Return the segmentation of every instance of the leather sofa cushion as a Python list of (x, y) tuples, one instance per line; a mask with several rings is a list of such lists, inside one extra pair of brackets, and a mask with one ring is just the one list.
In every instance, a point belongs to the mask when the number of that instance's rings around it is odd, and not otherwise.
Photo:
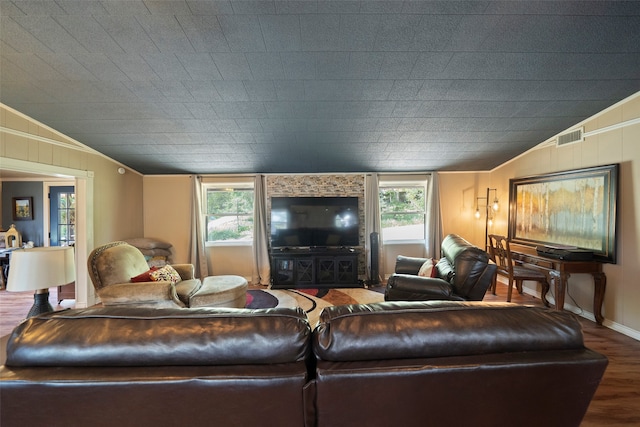
[(581, 326), (573, 314), (538, 307), (501, 303), (445, 301), (431, 301), (411, 302), (402, 301), (326, 307), (320, 315), (320, 322), (313, 334), (313, 348), (317, 359), (329, 361), (354, 361), (458, 356), (514, 352), (572, 349), (584, 347)]
[(105, 307), (62, 311), (30, 318), (14, 329), (7, 344), (7, 366), (174, 366), (268, 364), (304, 361), (308, 355), (311, 330), (305, 314), (301, 309), (278, 308), (272, 309), (226, 309), (222, 308), (172, 309)]

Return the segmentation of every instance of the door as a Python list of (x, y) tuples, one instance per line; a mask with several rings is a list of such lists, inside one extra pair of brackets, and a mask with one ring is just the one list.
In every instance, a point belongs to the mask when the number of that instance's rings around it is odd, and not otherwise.
[[(76, 232), (76, 209), (75, 190), (74, 186), (51, 186), (49, 194), (50, 214), (50, 223), (49, 236), (50, 246), (75, 246)], [(58, 286), (58, 301), (59, 305), (64, 299), (75, 299), (75, 282), (73, 282), (62, 286)]]
[(49, 234), (50, 246), (67, 246), (75, 244), (75, 229), (76, 219), (75, 214), (76, 208), (74, 186), (52, 186), (49, 193), (50, 207), (50, 230)]

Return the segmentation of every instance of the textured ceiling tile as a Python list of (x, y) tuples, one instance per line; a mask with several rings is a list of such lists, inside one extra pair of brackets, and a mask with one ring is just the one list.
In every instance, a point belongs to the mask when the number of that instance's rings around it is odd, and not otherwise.
[(244, 86), (249, 100), (256, 101), (273, 101), (278, 100), (275, 87), (274, 82), (269, 80), (270, 81), (245, 81)]
[(184, 103), (184, 107), (188, 110), (193, 118), (198, 119), (214, 119), (218, 118), (218, 117), (211, 103), (202, 103), (194, 102), (192, 103), (188, 102)]
[(280, 55), (285, 78), (290, 79), (316, 79), (316, 54), (308, 52), (288, 52), (290, 53)]
[(151, 17), (145, 16), (136, 18), (137, 20), (152, 40), (157, 48), (163, 53), (190, 52), (194, 51), (190, 42), (177, 20), (172, 15), (168, 16), (163, 15), (159, 16), (154, 15)]
[(318, 2), (314, 1), (301, 0), (299, 1), (276, 1), (275, 4), (277, 14), (299, 14), (318, 13)]
[(342, 44), (341, 50), (356, 51), (372, 51), (375, 46), (375, 41), (376, 35), (382, 24), (382, 16), (378, 15), (368, 15), (346, 14), (341, 17), (340, 22), (340, 36)]
[(209, 54), (200, 53), (196, 54), (188, 53), (186, 54), (177, 54), (177, 58), (184, 69), (189, 74), (181, 80), (187, 80), (191, 79), (204, 81), (209, 80), (218, 80), (223, 78), (213, 60)]
[(380, 75), (380, 71), (384, 58), (384, 54), (379, 52), (354, 52), (350, 54), (348, 69), (348, 79), (376, 79)]
[(301, 39), (301, 49), (304, 51), (330, 51), (339, 50), (341, 46), (340, 31), (340, 19), (339, 15), (332, 15), (323, 14), (319, 15), (300, 15)]
[(264, 39), (265, 46), (267, 51), (273, 51), (277, 52), (288, 51), (296, 51), (300, 50), (301, 43), (300, 34), (300, 22), (297, 15), (264, 15), (259, 17), (260, 25)]
[(55, 17), (56, 21), (83, 46), (87, 49), (88, 52), (123, 53), (123, 50), (97, 22), (90, 17), (86, 16), (59, 16)]
[(283, 67), (278, 53), (246, 53), (245, 56), (249, 65), (253, 78), (259, 80), (268, 80), (270, 79), (275, 80), (284, 79), (284, 74)]
[(224, 34), (216, 16), (190, 16), (176, 16), (176, 18), (183, 29), (193, 48), (197, 52), (229, 52), (230, 50)]
[(146, 62), (142, 56), (135, 54), (110, 54), (109, 57), (116, 66), (123, 72), (124, 72), (131, 81), (148, 81), (161, 79), (154, 71), (150, 65)]
[(111, 15), (121, 15), (125, 16), (132, 15), (146, 15), (150, 14), (150, 12), (143, 0), (104, 0), (100, 3), (107, 11)]
[(229, 119), (242, 118), (243, 116), (237, 102), (214, 102), (210, 104), (214, 110), (219, 118), (224, 119)]
[(416, 29), (420, 23), (421, 17), (414, 15), (390, 15), (384, 21), (376, 37), (375, 50), (386, 51), (410, 51), (415, 49), (414, 41), (416, 33)]
[(14, 20), (23, 28), (30, 32), (32, 36), (36, 38), (54, 52), (71, 54), (79, 52), (84, 54), (88, 50), (61, 26), (54, 18), (45, 16), (34, 16), (32, 17), (13, 17)]
[(156, 75), (162, 80), (181, 81), (190, 79), (190, 75), (186, 70), (175, 54), (144, 54), (142, 56), (144, 60), (153, 70)]
[(265, 47), (263, 37), (260, 28), (260, 24), (256, 15), (219, 15), (218, 19), (223, 31), (228, 44), (232, 52), (258, 52), (265, 51)]
[(239, 14), (272, 14), (276, 13), (275, 5), (273, 1), (253, 0), (240, 0), (242, 1), (231, 0), (230, 3), (233, 8), (234, 13)]
[(383, 62), (380, 67), (379, 78), (382, 79), (404, 79), (409, 78), (419, 55), (419, 52), (385, 52)]
[(182, 15), (189, 14), (190, 10), (188, 5), (186, 1), (182, 1), (152, 0), (144, 0), (145, 5), (148, 9), (151, 14), (156, 15)]
[(250, 66), (244, 54), (242, 53), (213, 53), (211, 56), (218, 70), (224, 79), (229, 80), (234, 80), (253, 79)]
[(26, 75), (30, 75), (32, 80), (43, 80), (48, 81), (65, 80), (64, 76), (35, 54), (3, 54), (2, 59), (10, 62), (17, 67), (19, 67)]
[[(36, 53), (51, 52), (51, 49), (37, 37), (33, 35), (14, 20), (4, 16), (0, 16), (0, 33), (3, 40), (3, 44), (10, 46), (18, 53)], [(10, 53), (3, 49), (1, 53)]]
[(185, 81), (181, 83), (191, 94), (195, 102), (209, 102), (218, 101), (222, 99), (214, 85), (212, 81)]
[(305, 89), (304, 82), (300, 80), (279, 80), (274, 82), (274, 86), (277, 94), (277, 99), (281, 101), (299, 101), (305, 99)]
[(451, 77), (446, 71), (449, 64), (454, 54), (443, 52), (429, 52), (427, 53), (421, 53), (418, 57), (414, 65), (409, 78), (414, 79), (449, 79)]
[(317, 54), (316, 70), (318, 79), (348, 79), (349, 61), (350, 56), (348, 52), (322, 52)]
[(215, 84), (216, 89), (224, 101), (245, 101), (249, 100), (248, 95), (244, 88), (243, 82), (239, 81), (217, 81), (213, 84)]
[(159, 49), (148, 35), (135, 17), (124, 14), (122, 15), (118, 14), (115, 16), (105, 16), (93, 17), (97, 22), (122, 49), (127, 53), (158, 53)]
[(388, 95), (388, 99), (393, 100), (415, 100), (423, 84), (423, 80), (395, 80), (393, 87)]

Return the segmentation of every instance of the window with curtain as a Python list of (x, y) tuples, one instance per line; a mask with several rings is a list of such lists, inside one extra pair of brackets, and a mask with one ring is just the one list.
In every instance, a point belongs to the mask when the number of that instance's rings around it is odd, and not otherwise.
[(251, 244), (253, 240), (254, 218), (254, 191), (253, 186), (247, 184), (234, 186), (210, 184), (206, 184), (204, 188), (206, 208), (206, 229), (207, 243), (214, 244)]
[(381, 177), (379, 183), (379, 201), (381, 220), (381, 234), (384, 243), (425, 242), (427, 183), (426, 178), (422, 175), (414, 178), (408, 177)]

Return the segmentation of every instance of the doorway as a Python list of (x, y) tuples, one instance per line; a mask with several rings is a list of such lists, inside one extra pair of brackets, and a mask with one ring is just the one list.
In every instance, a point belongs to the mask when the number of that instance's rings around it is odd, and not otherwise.
[(51, 186), (49, 193), (49, 238), (50, 246), (75, 246), (75, 228), (76, 224), (75, 217), (76, 206), (75, 197), (75, 190), (74, 186)]
[[(50, 186), (48, 195), (49, 203), (49, 228), (48, 233), (50, 246), (75, 246), (76, 229), (76, 207), (75, 186)], [(74, 282), (58, 287), (58, 301), (59, 305), (63, 300), (75, 300), (76, 291), (75, 280)]]

